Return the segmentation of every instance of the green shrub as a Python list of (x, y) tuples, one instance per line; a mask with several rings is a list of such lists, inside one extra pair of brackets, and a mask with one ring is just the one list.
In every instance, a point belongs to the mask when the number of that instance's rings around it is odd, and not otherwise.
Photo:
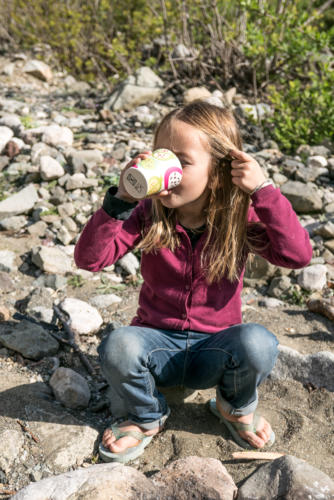
[[(316, 143), (333, 136), (333, 107), (330, 96), (333, 83), (334, 8), (325, 0), (191, 0), (74, 0), (70, 2), (63, 0), (9, 0), (0, 4), (0, 26), (21, 48), (28, 48), (40, 43), (48, 44), (57, 58), (59, 66), (67, 69), (76, 76), (91, 82), (97, 79), (103, 80), (109, 87), (144, 63), (162, 71), (169, 71), (184, 84), (205, 83), (223, 89), (235, 85), (255, 103), (264, 100), (273, 105), (274, 113), (265, 126), (282, 148), (290, 150), (301, 142)], [(181, 42), (190, 50), (190, 58), (175, 60), (171, 56), (174, 47)], [(153, 47), (152, 40), (160, 37), (160, 49), (157, 53), (146, 49), (147, 60), (143, 61), (143, 46)]]

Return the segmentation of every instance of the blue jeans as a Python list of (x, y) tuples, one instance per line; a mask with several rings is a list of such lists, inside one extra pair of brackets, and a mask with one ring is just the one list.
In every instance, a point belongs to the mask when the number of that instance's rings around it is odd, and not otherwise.
[(250, 323), (235, 325), (215, 334), (187, 331), (164, 330), (133, 326), (119, 328), (111, 332), (101, 343), (98, 349), (102, 371), (110, 387), (110, 405), (113, 416), (127, 418), (144, 429), (152, 429), (157, 427), (169, 410), (166, 401), (157, 387), (183, 386), (196, 389), (204, 389), (217, 386), (217, 396), (222, 404), (223, 409), (230, 414), (238, 416), (246, 415), (253, 412), (257, 405), (257, 387), (270, 373), (276, 361), (278, 341), (274, 335), (261, 325)]

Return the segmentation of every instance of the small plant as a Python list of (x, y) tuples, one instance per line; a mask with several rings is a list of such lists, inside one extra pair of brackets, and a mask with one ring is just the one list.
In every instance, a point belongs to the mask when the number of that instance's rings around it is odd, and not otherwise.
[(54, 208), (52, 208), (47, 210), (43, 210), (40, 215), (41, 216), (58, 215), (58, 211), (56, 207)]
[(83, 286), (85, 282), (81, 275), (73, 275), (67, 280), (67, 284), (72, 287), (75, 288), (79, 288)]
[(115, 172), (110, 174), (104, 175), (99, 179), (99, 185), (103, 187), (118, 186), (120, 177), (120, 174)]
[(107, 294), (111, 293), (115, 290), (123, 290), (126, 288), (126, 284), (115, 284), (105, 276), (103, 274), (100, 279), (102, 284), (97, 287), (98, 293), (103, 294)]
[(29, 129), (37, 127), (37, 123), (35, 122), (31, 116), (27, 115), (28, 116), (22, 116), (21, 115), (20, 120), (25, 129)]
[(282, 296), (283, 300), (285, 300), (289, 303), (295, 305), (301, 306), (305, 305), (305, 304), (307, 300), (310, 296), (312, 292), (299, 287), (298, 285), (292, 285), (294, 286), (290, 287), (288, 291)]

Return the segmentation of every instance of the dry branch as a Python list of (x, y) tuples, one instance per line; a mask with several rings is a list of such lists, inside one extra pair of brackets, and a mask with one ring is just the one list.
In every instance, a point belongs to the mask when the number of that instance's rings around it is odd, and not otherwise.
[(285, 455), (284, 453), (272, 452), (250, 451), (246, 451), (242, 452), (236, 452), (232, 453), (232, 455), (234, 459), (257, 460), (274, 460), (281, 457)]
[(51, 333), (55, 338), (61, 342), (66, 344), (72, 347), (73, 349), (78, 355), (82, 363), (88, 371), (90, 375), (94, 375), (95, 373), (94, 369), (85, 355), (80, 348), (78, 344), (79, 339), (77, 337), (70, 325), (70, 321), (65, 315), (65, 314), (58, 306), (54, 305), (53, 307), (56, 315), (60, 321), (61, 321), (68, 336), (68, 339), (65, 339), (59, 335), (53, 332)]
[(307, 306), (310, 311), (323, 315), (329, 319), (333, 321), (334, 321), (334, 298), (332, 299), (327, 299), (324, 298), (320, 299), (311, 299), (307, 302)]

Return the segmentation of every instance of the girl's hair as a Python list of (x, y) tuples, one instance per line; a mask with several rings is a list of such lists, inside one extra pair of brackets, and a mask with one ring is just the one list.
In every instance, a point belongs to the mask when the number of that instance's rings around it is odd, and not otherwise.
[[(238, 280), (243, 259), (247, 235), (247, 217), (250, 200), (250, 196), (232, 183), (230, 150), (235, 149), (242, 150), (242, 142), (236, 121), (231, 111), (208, 103), (204, 101), (194, 101), (179, 109), (173, 110), (164, 117), (156, 130), (154, 138), (154, 149), (161, 132), (170, 132), (175, 120), (182, 121), (202, 131), (207, 137), (212, 159), (208, 185), (209, 191), (205, 213), (206, 217), (207, 235), (201, 257), (201, 266), (209, 283), (218, 281), (224, 276), (233, 281)], [(152, 204), (152, 223), (138, 246), (145, 252), (151, 252), (158, 248), (166, 247), (174, 251), (180, 242), (175, 228), (176, 222), (176, 211), (163, 206), (159, 199), (153, 199)]]

